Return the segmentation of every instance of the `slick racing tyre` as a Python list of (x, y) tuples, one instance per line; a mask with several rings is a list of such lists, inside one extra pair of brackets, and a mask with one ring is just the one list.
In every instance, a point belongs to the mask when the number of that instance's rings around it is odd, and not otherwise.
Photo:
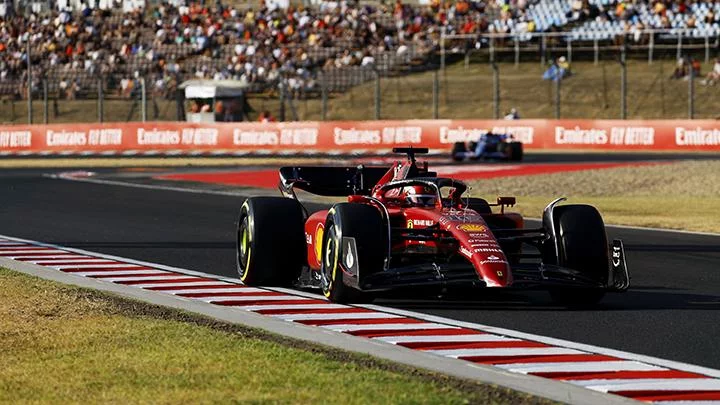
[[(586, 277), (602, 285), (607, 285), (609, 262), (608, 242), (602, 217), (594, 207), (587, 205), (565, 205), (556, 207), (553, 212), (559, 247), (558, 265), (581, 272)], [(552, 299), (557, 303), (568, 306), (585, 306), (595, 304), (601, 300), (605, 293), (604, 288), (558, 288), (550, 291)]]
[(511, 142), (507, 144), (508, 158), (509, 161), (522, 161), (523, 157), (523, 144), (520, 142)]
[(306, 243), (304, 235), (304, 212), (299, 202), (293, 199), (276, 197), (254, 197), (246, 200), (242, 206), (237, 231), (237, 268), (241, 281), (248, 285), (289, 286), (297, 279), (306, 261)]
[(351, 283), (351, 278), (358, 284), (361, 276), (372, 274), (378, 271), (382, 271), (387, 252), (387, 228), (378, 209), (372, 206), (363, 204), (341, 203), (334, 206), (329, 212), (325, 225), (325, 231), (323, 239), (321, 265), (321, 283), (323, 294), (331, 301), (341, 303), (359, 303), (372, 301), (372, 295), (347, 285)]
[(453, 161), (459, 162), (464, 160), (465, 159), (465, 155), (467, 151), (466, 144), (463, 142), (455, 142), (451, 151), (451, 157)]

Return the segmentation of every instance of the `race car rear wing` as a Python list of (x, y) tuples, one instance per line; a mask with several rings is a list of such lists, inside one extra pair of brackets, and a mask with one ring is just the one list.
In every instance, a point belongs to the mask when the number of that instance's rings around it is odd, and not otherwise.
[(388, 171), (390, 167), (367, 167), (360, 165), (355, 167), (297, 166), (280, 168), (279, 173), (280, 180), (279, 187), (281, 193), (287, 197), (295, 198), (293, 188), (297, 188), (317, 195), (339, 197), (351, 195), (369, 195), (373, 187)]

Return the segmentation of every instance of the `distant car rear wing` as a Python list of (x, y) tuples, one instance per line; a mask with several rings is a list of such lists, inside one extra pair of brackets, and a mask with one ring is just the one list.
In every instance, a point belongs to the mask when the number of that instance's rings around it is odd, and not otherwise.
[(279, 173), (280, 180), (279, 187), (281, 193), (287, 197), (295, 198), (294, 187), (316, 195), (340, 197), (351, 195), (369, 195), (372, 189), (376, 184), (388, 171), (390, 167), (367, 167), (360, 165), (355, 167), (300, 166), (284, 167), (280, 168)]

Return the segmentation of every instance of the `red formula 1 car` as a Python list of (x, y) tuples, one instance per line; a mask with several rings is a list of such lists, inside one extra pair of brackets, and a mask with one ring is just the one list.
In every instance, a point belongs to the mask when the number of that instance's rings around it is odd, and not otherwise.
[[(407, 154), (407, 160), (397, 162), (391, 167), (284, 167), (280, 169), (280, 188), (284, 197), (255, 197), (247, 199), (242, 206), (238, 226), (237, 264), (241, 280), (248, 285), (311, 287), (320, 288), (326, 297), (335, 302), (368, 302), (378, 293), (402, 289), (421, 294), (430, 290), (446, 294), (456, 288), (539, 288), (549, 290), (554, 301), (568, 305), (592, 304), (600, 300), (606, 292), (627, 290), (629, 279), (622, 242), (618, 240), (608, 243), (602, 218), (594, 207), (586, 205), (558, 205), (562, 198), (552, 202), (543, 210), (541, 227), (525, 228), (522, 216), (504, 210), (515, 203), (514, 197), (499, 197), (496, 204), (463, 195), (468, 187), (460, 181), (440, 177), (415, 161), (415, 155), (428, 150), (403, 148), (394, 151)], [(347, 201), (310, 214), (297, 199), (294, 188), (323, 196), (347, 196)]]

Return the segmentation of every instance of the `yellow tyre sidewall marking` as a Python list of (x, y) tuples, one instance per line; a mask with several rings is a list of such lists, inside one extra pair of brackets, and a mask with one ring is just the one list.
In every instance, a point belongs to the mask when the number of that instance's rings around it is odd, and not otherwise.
[(242, 276), (240, 281), (245, 282), (247, 278), (249, 273), (249, 269), (251, 261), (252, 245), (252, 233), (251, 231), (253, 223), (249, 214), (249, 205), (247, 201), (243, 204), (242, 209), (246, 212), (247, 222), (247, 226), (244, 231), (243, 236), (243, 245), (245, 245), (247, 249), (247, 258), (245, 268)]
[[(337, 271), (338, 266), (339, 252), (340, 246), (337, 244), (337, 240), (333, 241), (335, 245), (335, 249), (333, 261), (332, 272), (331, 277), (328, 283), (328, 288), (324, 292), (325, 298), (330, 298), (333, 286)], [(337, 226), (334, 237), (337, 238)], [(330, 242), (328, 238), (328, 246)], [(327, 250), (327, 245), (326, 248)]]

